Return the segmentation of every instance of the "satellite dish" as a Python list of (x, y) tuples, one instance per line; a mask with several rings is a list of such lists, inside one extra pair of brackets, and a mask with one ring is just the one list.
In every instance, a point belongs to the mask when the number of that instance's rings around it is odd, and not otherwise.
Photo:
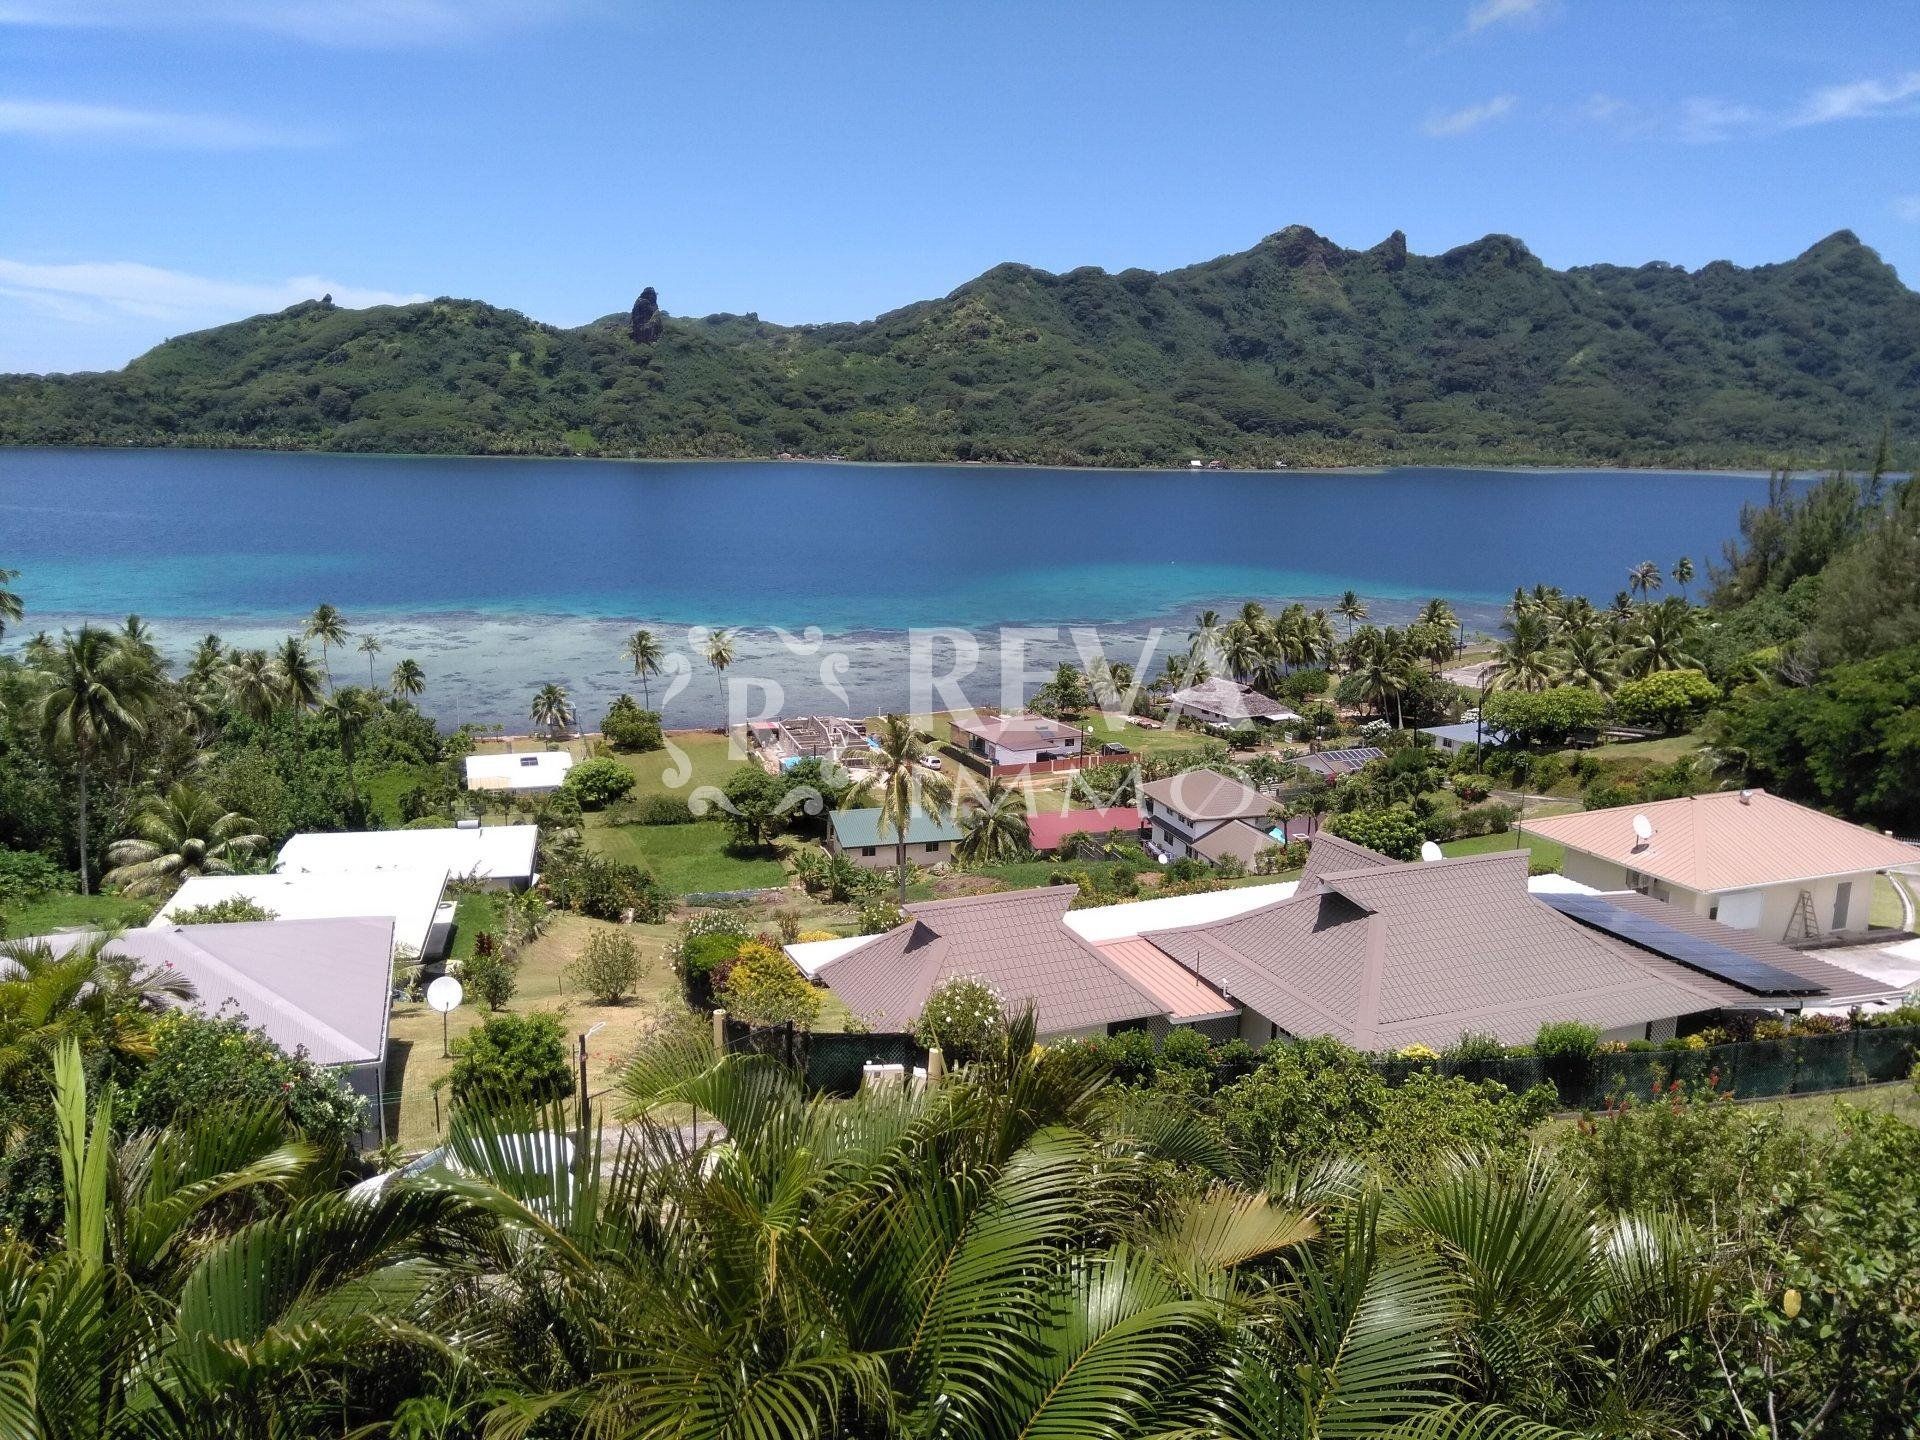
[(459, 980), (451, 976), (444, 975), (431, 982), (426, 991), (426, 1001), (431, 1009), (444, 1015), (458, 1007), (463, 999), (463, 988)]
[(1445, 857), (1441, 848), (1436, 842), (1429, 840), (1423, 842), (1420, 849), (1420, 855), (1423, 862), (1437, 861)]
[(1645, 814), (1636, 814), (1632, 821), (1632, 827), (1638, 844), (1643, 846), (1651, 842), (1654, 834), (1653, 824)]

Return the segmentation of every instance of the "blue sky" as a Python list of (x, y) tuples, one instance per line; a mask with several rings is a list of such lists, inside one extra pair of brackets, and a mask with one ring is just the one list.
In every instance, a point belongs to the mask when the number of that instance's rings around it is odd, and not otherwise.
[(1549, 264), (1784, 260), (1839, 227), (1853, 228), (1914, 283), (1920, 272), (1920, 3), (1755, 4), (1750, 0), (1439, 0), (1424, 5), (1105, 0), (1013, 3), (573, 0), (0, 0), (0, 371), (114, 367), (165, 337), (329, 291), (343, 304), (442, 294), (480, 297), (565, 325), (624, 308), (649, 283), (672, 313), (749, 310), (786, 322), (860, 318), (950, 289), (997, 262), (1166, 268), (1242, 248), (1292, 222), (1360, 248), (1400, 227), (1427, 254), (1497, 231), (1519, 235)]

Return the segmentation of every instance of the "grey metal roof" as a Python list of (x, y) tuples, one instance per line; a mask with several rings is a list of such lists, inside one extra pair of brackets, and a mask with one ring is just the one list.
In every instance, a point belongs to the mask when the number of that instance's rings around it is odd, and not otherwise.
[(1300, 720), (1299, 714), (1282, 703), (1245, 685), (1226, 677), (1212, 677), (1202, 683), (1175, 691), (1167, 697), (1168, 707), (1174, 711), (1196, 710), (1237, 720), (1258, 719), (1279, 722)]
[(1196, 841), (1191, 848), (1200, 857), (1213, 863), (1230, 856), (1249, 866), (1263, 851), (1279, 843), (1264, 830), (1244, 820), (1236, 819), (1218, 827)]
[(1373, 760), (1383, 758), (1385, 751), (1377, 747), (1352, 747), (1343, 749), (1296, 755), (1285, 757), (1285, 762), (1328, 778), (1337, 778), (1356, 771)]
[[(194, 1006), (211, 1015), (228, 1003), (284, 1051), (304, 1050), (317, 1064), (359, 1066), (384, 1059), (392, 978), (392, 919), (388, 916), (216, 924), (131, 930), (111, 941), (106, 951), (132, 960), (142, 971), (168, 969), (184, 976), (195, 988)], [(44, 938), (61, 955), (92, 938), (88, 933), (69, 933)]]
[(1212, 769), (1198, 769), (1150, 782), (1140, 788), (1143, 795), (1192, 820), (1222, 820), (1243, 817), (1263, 817), (1276, 806), (1273, 800), (1239, 781)]
[(1582, 927), (1527, 894), (1525, 853), (1499, 853), (1425, 863), (1371, 863), (1361, 869), (1321, 872), (1293, 898), (1230, 920), (1146, 937), (1210, 982), (1296, 1035), (1331, 1034), (1361, 1049), (1396, 1049), (1416, 1042), (1440, 1049), (1469, 1031), (1492, 1033), (1504, 1043), (1525, 1043), (1549, 1020), (1580, 1020), (1607, 1030), (1716, 1007), (1666, 962)]
[(1072, 885), (920, 903), (907, 907), (907, 922), (822, 965), (815, 977), (829, 986), (850, 1010), (878, 1030), (909, 1027), (932, 991), (947, 980), (971, 976), (988, 982), (1011, 1011), (1032, 1003), (1044, 1035), (1166, 1015), (1166, 1007), (1061, 922), (1078, 888)]

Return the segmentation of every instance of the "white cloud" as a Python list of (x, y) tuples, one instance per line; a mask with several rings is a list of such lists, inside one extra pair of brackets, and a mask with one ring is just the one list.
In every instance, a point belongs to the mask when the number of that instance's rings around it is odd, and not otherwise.
[(1682, 103), (1679, 130), (1682, 138), (1695, 143), (1709, 143), (1721, 140), (1738, 131), (1749, 130), (1761, 124), (1766, 117), (1752, 106), (1711, 97), (1693, 97)]
[(1515, 95), (1505, 94), (1451, 111), (1434, 113), (1423, 124), (1424, 133), (1433, 138), (1453, 138), (1465, 135), (1504, 118), (1517, 104)]
[(1920, 224), (1920, 194), (1897, 197), (1893, 203), (1894, 214), (1903, 221)]
[(1544, 0), (1478, 0), (1469, 9), (1466, 20), (1466, 30), (1473, 34), (1490, 26), (1531, 18), (1540, 13)]
[(556, 0), (399, 0), (0, 0), (0, 24), (94, 28), (187, 29), (222, 26), (263, 31), (315, 44), (345, 47), (387, 48), (440, 44), (552, 17), (569, 7)]
[(204, 149), (252, 149), (319, 144), (322, 137), (223, 117), (135, 109), (121, 106), (58, 101), (0, 98), (0, 133), (54, 141), (128, 143), (158, 147)]
[(355, 286), (313, 275), (263, 282), (218, 279), (127, 261), (57, 264), (40, 264), (0, 258), (0, 292), (71, 324), (107, 324), (128, 316), (197, 328), (276, 310), (330, 293), (338, 304), (349, 307), (416, 302), (428, 297)]
[(1905, 113), (1920, 108), (1920, 70), (1913, 70), (1886, 80), (1871, 79), (1814, 90), (1786, 123), (1792, 126), (1805, 126), (1893, 113)]

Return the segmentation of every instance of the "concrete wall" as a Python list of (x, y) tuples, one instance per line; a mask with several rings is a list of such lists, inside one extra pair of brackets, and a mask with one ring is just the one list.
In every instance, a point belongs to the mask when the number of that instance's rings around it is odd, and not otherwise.
[[(864, 853), (862, 847), (842, 847), (829, 833), (828, 848), (831, 853), (844, 854), (859, 867), (876, 870), (891, 869), (898, 863), (899, 851), (898, 842), (888, 841), (870, 848), (875, 852), (870, 855)], [(910, 866), (930, 867), (952, 863), (954, 841), (939, 841), (930, 846), (925, 843), (909, 843), (906, 848), (906, 861)]]
[[(1819, 934), (1859, 934), (1868, 928), (1874, 876), (1873, 871), (1765, 887), (1746, 892), (1701, 893), (1648, 877), (1637, 886), (1630, 884), (1626, 866), (1569, 849), (1561, 869), (1566, 878), (1603, 890), (1643, 888), (1646, 893), (1698, 916), (1720, 918), (1733, 925), (1743, 919), (1750, 903), (1728, 897), (1756, 893), (1761, 897), (1758, 917), (1754, 923), (1741, 925), (1775, 941), (1786, 938), (1792, 924), (1795, 940), (1801, 936), (1793, 917), (1802, 889), (1810, 894)], [(1842, 928), (1835, 925), (1837, 900), (1842, 884), (1851, 886)]]

